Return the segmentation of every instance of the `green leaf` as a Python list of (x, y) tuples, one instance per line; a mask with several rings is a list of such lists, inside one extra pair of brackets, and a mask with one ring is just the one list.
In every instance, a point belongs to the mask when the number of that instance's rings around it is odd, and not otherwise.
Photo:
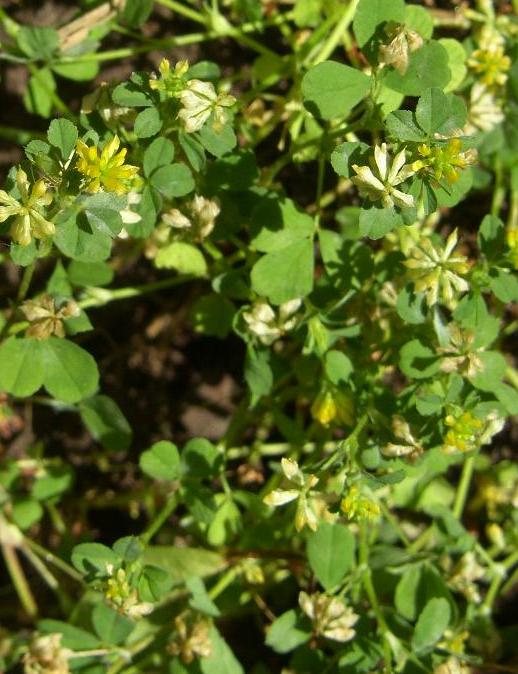
[(93, 60), (91, 61), (64, 63), (52, 63), (51, 65), (52, 71), (60, 77), (74, 81), (85, 82), (95, 79), (99, 72), (100, 68), (99, 63)]
[(73, 478), (73, 473), (70, 466), (52, 466), (47, 469), (46, 474), (36, 479), (31, 492), (33, 497), (40, 501), (48, 500), (60, 495), (67, 491), (71, 486)]
[(127, 562), (132, 562), (137, 560), (142, 555), (144, 548), (144, 546), (138, 538), (134, 536), (126, 536), (116, 540), (112, 546), (113, 551), (123, 560)]
[(56, 233), (53, 241), (63, 254), (73, 259), (83, 262), (95, 262), (107, 259), (110, 255), (112, 243), (111, 236), (93, 228), (82, 214), (73, 213), (68, 208), (56, 219)]
[(81, 419), (93, 437), (98, 441), (107, 449), (113, 451), (118, 451), (127, 450), (131, 444), (132, 436), (132, 430), (122, 412), (114, 400), (104, 395), (99, 395), (82, 402), (79, 408)]
[(345, 117), (353, 108), (359, 102), (369, 94), (371, 86), (371, 78), (358, 70), (334, 61), (326, 61), (311, 68), (304, 76), (302, 82), (302, 89), (304, 105), (313, 115), (327, 120), (339, 117)]
[(199, 658), (200, 667), (202, 674), (244, 674), (243, 668), (223, 638), (219, 633), (215, 627), (211, 627), (209, 634), (211, 645), (211, 653), (206, 657)]
[(65, 402), (73, 403), (89, 397), (95, 393), (98, 387), (99, 374), (96, 362), (92, 356), (76, 344), (67, 340), (52, 337), (41, 342), (41, 346), (45, 367), (44, 385), (48, 392), (54, 397)]
[(386, 125), (389, 132), (395, 139), (402, 141), (422, 142), (426, 137), (426, 135), (416, 122), (415, 115), (412, 111), (406, 110), (398, 110), (388, 115), (386, 121)]
[(195, 185), (191, 170), (183, 163), (176, 163), (165, 166), (162, 166), (156, 169), (151, 175), (149, 180), (150, 184), (168, 199), (187, 195), (194, 189)]
[(405, 75), (401, 75), (396, 69), (391, 70), (387, 69), (383, 82), (387, 86), (403, 94), (411, 96), (419, 96), (427, 89), (431, 87), (437, 87), (443, 90), (450, 80), (451, 75), (448, 65), (448, 54), (442, 45), (435, 41), (431, 41), (412, 53), (409, 60), (409, 65)]
[(313, 273), (314, 263), (313, 242), (309, 239), (304, 239), (265, 255), (253, 266), (251, 273), (252, 288), (260, 295), (267, 298), (274, 304), (279, 305), (292, 299), (305, 297), (310, 293), (313, 287)]
[(44, 513), (42, 505), (36, 500), (27, 496), (11, 500), (11, 516), (14, 524), (23, 530), (26, 530), (41, 519)]
[(59, 37), (58, 33), (55, 29), (47, 27), (27, 26), (22, 26), (16, 34), (16, 41), (19, 48), (23, 51), (25, 55), (33, 59), (48, 61), (52, 59), (59, 46)]
[(349, 380), (354, 368), (351, 360), (345, 353), (335, 350), (331, 350), (326, 353), (324, 364), (327, 377), (333, 384), (337, 385), (345, 383)]
[(113, 280), (114, 273), (112, 268), (106, 262), (84, 262), (73, 260), (69, 265), (67, 269), (68, 280), (75, 286), (88, 287), (99, 287), (107, 285)]
[(101, 601), (94, 608), (92, 612), (92, 623), (96, 633), (104, 643), (111, 644), (119, 644), (125, 641), (136, 625), (130, 619), (125, 616)]
[(161, 441), (156, 443), (149, 449), (145, 451), (141, 454), (139, 464), (142, 471), (148, 476), (158, 480), (172, 480), (177, 479), (180, 475), (180, 457), (177, 447), (173, 443), (166, 441)]
[(503, 406), (508, 414), (513, 415), (518, 414), (518, 391), (514, 388), (504, 383), (499, 383), (493, 388), (492, 392)]
[(443, 598), (434, 598), (429, 601), (419, 616), (412, 639), (412, 647), (419, 652), (431, 647), (439, 640), (449, 625), (451, 612), (449, 602)]
[(24, 104), (28, 112), (39, 115), (46, 118), (50, 116), (54, 108), (54, 104), (53, 99), (56, 88), (56, 83), (50, 68), (40, 68), (31, 75), (23, 97)]
[(175, 154), (175, 148), (173, 143), (167, 138), (159, 137), (154, 140), (145, 151), (143, 161), (144, 174), (149, 177), (155, 169), (169, 164), (173, 161)]
[(359, 226), (360, 232), (362, 236), (367, 236), (372, 239), (377, 239), (381, 238), (394, 229), (403, 225), (404, 221), (402, 215), (393, 208), (384, 208), (370, 202), (367, 206), (362, 208), (360, 212)]
[(313, 572), (325, 590), (330, 590), (340, 583), (349, 569), (353, 567), (355, 552), (355, 540), (353, 535), (347, 527), (339, 524), (332, 524), (323, 522), (316, 532), (309, 535), (307, 545), (308, 560)]
[(157, 134), (162, 127), (162, 120), (157, 109), (153, 107), (149, 107), (139, 113), (135, 120), (134, 127), (134, 131), (138, 139), (139, 138), (148, 138)]
[(0, 389), (18, 397), (26, 397), (35, 393), (43, 384), (45, 376), (45, 367), (41, 341), (31, 338), (17, 338), (13, 336), (4, 341), (0, 347)]
[(271, 625), (268, 630), (265, 643), (277, 653), (287, 653), (308, 641), (311, 635), (311, 628), (306, 626), (305, 622), (299, 618), (296, 611), (292, 609), (287, 611), (277, 618)]
[(99, 639), (87, 631), (73, 625), (58, 620), (48, 619), (44, 619), (37, 622), (38, 631), (45, 634), (59, 633), (63, 635), (62, 646), (74, 650), (88, 650), (97, 648), (100, 644)]
[(227, 562), (223, 556), (210, 550), (199, 548), (164, 546), (148, 546), (143, 555), (143, 560), (147, 563), (165, 570), (176, 584), (183, 583), (191, 576), (207, 577), (218, 573), (227, 566)]
[(181, 274), (202, 277), (207, 274), (207, 264), (201, 251), (195, 246), (191, 244), (179, 241), (175, 241), (159, 250), (154, 261), (157, 268), (162, 269), (173, 269), (177, 271)]
[(423, 293), (414, 293), (412, 286), (408, 285), (398, 293), (396, 305), (397, 314), (407, 323), (414, 324), (421, 324), (425, 322), (426, 318), (426, 311)]
[(203, 126), (197, 134), (202, 146), (211, 154), (219, 158), (229, 153), (237, 145), (237, 139), (231, 124), (227, 123), (220, 132), (215, 132), (210, 123)]
[(331, 163), (334, 170), (339, 175), (347, 178), (355, 174), (351, 172), (353, 164), (363, 165), (365, 162), (362, 156), (369, 150), (369, 146), (362, 142), (355, 141), (343, 143), (336, 147), (331, 156)]
[(494, 351), (484, 351), (479, 354), (479, 358), (483, 369), (474, 376), (470, 378), (471, 383), (479, 390), (490, 392), (494, 390), (499, 384), (505, 373), (507, 362), (505, 358), (501, 353)]
[(437, 88), (432, 88), (425, 91), (419, 99), (416, 109), (415, 114), (416, 119), (421, 128), (430, 136), (438, 133), (447, 135), (458, 129), (461, 129), (465, 125), (467, 118), (467, 113), (465, 104), (460, 98), (451, 94), (447, 95)]
[(224, 458), (222, 452), (208, 440), (204, 438), (191, 438), (182, 450), (182, 462), (185, 472), (190, 476), (200, 478), (208, 478), (215, 477), (220, 471)]
[(220, 615), (220, 611), (214, 602), (210, 599), (202, 579), (197, 576), (192, 576), (186, 580), (186, 586), (192, 596), (188, 604), (194, 609), (213, 617), (217, 617)]
[(450, 71), (450, 80), (444, 89), (445, 92), (451, 92), (456, 90), (463, 82), (467, 74), (466, 57), (466, 52), (463, 46), (458, 40), (451, 38), (442, 38), (437, 41), (446, 51), (448, 55), (448, 67)]
[(370, 40), (381, 26), (387, 22), (404, 23), (405, 19), (406, 9), (404, 0), (360, 0), (358, 6), (354, 15), (353, 26), (354, 33), (360, 49)]
[(119, 84), (116, 86), (112, 93), (112, 99), (114, 103), (122, 107), (149, 107), (153, 105), (153, 101), (150, 96), (150, 95), (143, 91), (141, 86), (134, 82), (130, 81)]
[(72, 551), (71, 560), (76, 569), (85, 574), (93, 574), (101, 576), (109, 576), (109, 567), (116, 566), (120, 563), (120, 558), (111, 549), (104, 545), (99, 543), (83, 543), (74, 547)]
[(514, 273), (508, 270), (496, 269), (490, 272), (490, 287), (492, 291), (499, 300), (505, 303), (516, 301), (518, 301), (518, 279)]
[(270, 364), (270, 351), (267, 349), (262, 349), (256, 350), (249, 347), (246, 355), (244, 373), (244, 377), (251, 393), (251, 404), (255, 405), (259, 399), (269, 393), (273, 384), (273, 373)]
[(127, 205), (127, 201), (125, 197), (106, 192), (98, 192), (98, 193), (78, 198), (78, 204), (82, 209), (91, 228), (112, 237), (117, 236), (120, 232), (123, 225), (120, 213)]
[(428, 40), (432, 37), (434, 26), (433, 19), (430, 12), (423, 7), (416, 5), (407, 5), (405, 17), (405, 27), (418, 33), (424, 38)]
[(275, 251), (302, 239), (312, 236), (315, 229), (313, 218), (306, 213), (298, 209), (291, 199), (279, 199), (276, 194), (275, 198), (267, 198), (261, 201), (252, 213), (251, 226), (251, 244), (256, 250), (267, 253)]
[(146, 22), (150, 15), (153, 7), (153, 0), (126, 0), (122, 14), (124, 22), (131, 28), (137, 28)]
[(193, 306), (190, 315), (195, 331), (210, 336), (214, 336), (223, 339), (231, 332), (233, 320), (235, 313), (235, 306), (226, 298), (216, 293), (212, 293), (198, 299)]
[(48, 130), (47, 137), (51, 145), (59, 149), (63, 160), (67, 160), (73, 152), (78, 138), (78, 134), (76, 126), (66, 119), (56, 119), (51, 122)]
[(480, 226), (477, 238), (477, 243), (481, 251), (487, 259), (491, 260), (497, 258), (502, 254), (506, 247), (505, 238), (505, 225), (501, 219), (493, 215), (488, 214), (484, 218)]
[(400, 366), (401, 370), (407, 377), (417, 379), (430, 377), (438, 372), (440, 368), (440, 361), (433, 350), (423, 345), (419, 340), (415, 339), (405, 344), (400, 351)]
[(165, 594), (171, 589), (173, 582), (168, 572), (155, 566), (146, 565), (143, 569), (138, 585), (139, 597), (144, 601), (154, 602), (163, 600)]
[(458, 180), (452, 184), (448, 184), (447, 189), (440, 187), (435, 188), (434, 191), (439, 206), (446, 206), (451, 208), (456, 205), (465, 198), (471, 189), (473, 184), (473, 170), (469, 167), (460, 172)]

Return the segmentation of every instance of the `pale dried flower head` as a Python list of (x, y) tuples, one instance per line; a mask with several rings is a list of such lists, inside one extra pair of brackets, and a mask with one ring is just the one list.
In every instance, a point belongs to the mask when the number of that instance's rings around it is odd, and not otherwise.
[(265, 300), (261, 299), (256, 302), (249, 311), (243, 312), (243, 318), (247, 325), (250, 332), (264, 345), (270, 345), (275, 341), (291, 330), (296, 326), (298, 320), (296, 314), (302, 303), (300, 299), (291, 300), (279, 306), (277, 313)]
[(70, 671), (68, 662), (71, 652), (61, 646), (62, 635), (58, 633), (52, 633), (54, 634), (42, 635), (35, 634), (30, 642), (28, 652), (23, 656), (24, 674), (69, 674)]
[(409, 269), (409, 279), (413, 281), (416, 292), (421, 292), (425, 293), (428, 306), (434, 306), (441, 299), (447, 307), (454, 308), (459, 295), (469, 290), (469, 284), (463, 276), (470, 270), (467, 258), (456, 253), (456, 249), (458, 237), (456, 228), (449, 236), (444, 247), (435, 246), (429, 238), (423, 238), (411, 252), (411, 257), (404, 262), (405, 266)]
[(300, 592), (299, 597), (299, 604), (304, 613), (309, 617), (312, 622), (315, 634), (339, 642), (344, 643), (353, 639), (356, 633), (353, 628), (360, 617), (339, 598), (329, 596), (319, 593), (315, 593), (310, 595), (305, 592)]
[(208, 619), (195, 616), (189, 612), (185, 612), (174, 619), (175, 630), (173, 641), (168, 645), (168, 650), (171, 654), (179, 657), (186, 665), (192, 662), (196, 659), (210, 656), (212, 652), (212, 645), (210, 637), (211, 621)]
[(417, 32), (410, 30), (401, 24), (395, 24), (391, 23), (385, 30), (390, 42), (381, 46), (379, 50), (379, 59), (380, 63), (388, 66), (393, 66), (401, 75), (405, 75), (408, 68), (410, 56), (412, 52), (420, 48), (423, 44), (423, 39)]
[(227, 109), (233, 106), (237, 100), (232, 95), (223, 93), (218, 94), (211, 82), (205, 82), (198, 79), (188, 80), (187, 85), (179, 95), (182, 107), (177, 116), (182, 120), (186, 133), (193, 133), (201, 129), (210, 116), (214, 115), (213, 127), (216, 132), (220, 132), (228, 119)]
[(26, 331), (27, 336), (42, 340), (54, 335), (61, 338), (65, 338), (64, 320), (79, 316), (80, 312), (80, 308), (76, 302), (72, 300), (68, 301), (58, 309), (52, 296), (45, 294), (34, 300), (29, 300), (23, 303), (20, 308), (30, 324)]
[(411, 165), (405, 164), (406, 158), (405, 149), (401, 150), (391, 161), (385, 142), (381, 146), (375, 145), (374, 154), (371, 158), (369, 166), (360, 166), (355, 163), (352, 167), (357, 175), (351, 178), (352, 182), (357, 186), (361, 193), (373, 202), (380, 201), (385, 208), (397, 206), (402, 208), (414, 206), (414, 197), (396, 188), (416, 172)]

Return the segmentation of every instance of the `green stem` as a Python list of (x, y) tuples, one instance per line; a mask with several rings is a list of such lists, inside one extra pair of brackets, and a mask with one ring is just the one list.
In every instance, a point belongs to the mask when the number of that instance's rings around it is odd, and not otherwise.
[(185, 6), (179, 2), (175, 0), (156, 0), (158, 5), (159, 4), (193, 21), (201, 24), (206, 26), (207, 20), (203, 15), (203, 14), (195, 10)]
[(111, 302), (135, 297), (161, 290), (186, 283), (198, 277), (184, 275), (169, 278), (164, 280), (137, 286), (133, 286), (112, 290), (107, 290), (99, 288), (90, 293), (90, 297), (84, 299), (79, 302), (79, 306), (84, 309), (103, 306)]
[(43, 140), (46, 139), (46, 135), (42, 132), (34, 130), (32, 131), (21, 129), (13, 127), (0, 125), (0, 137), (7, 140), (14, 142), (20, 145), (25, 145), (35, 138)]
[(518, 390), (518, 371), (513, 368), (514, 367), (508, 366), (505, 371), (505, 377), (509, 382), (512, 386)]
[(168, 496), (165, 504), (155, 517), (149, 526), (141, 536), (141, 540), (144, 544), (148, 544), (153, 537), (161, 528), (178, 505), (178, 500), (176, 496), (176, 491)]
[(365, 522), (362, 522), (360, 526), (359, 551), (359, 561), (360, 565), (364, 570), (362, 576), (362, 583), (366, 594), (372, 607), (383, 643), (383, 654), (385, 665), (385, 674), (392, 674), (392, 652), (387, 636), (390, 631), (384, 617), (380, 606), (372, 579), (371, 571), (368, 565), (369, 559), (369, 548), (368, 537), (369, 533)]
[(27, 538), (24, 538), (24, 544), (31, 549), (45, 561), (53, 565), (65, 573), (74, 580), (82, 584), (84, 583), (83, 579), (80, 573), (78, 572), (71, 566), (63, 560), (31, 539)]
[(465, 460), (462, 470), (461, 477), (457, 491), (453, 508), (453, 513), (456, 518), (460, 520), (462, 516), (470, 487), (474, 469), (475, 460), (475, 456), (472, 456)]
[(226, 571), (226, 572), (208, 592), (209, 597), (213, 600), (217, 598), (234, 580), (239, 574), (239, 568), (233, 567)]
[(496, 159), (494, 168), (495, 176), (495, 183), (493, 191), (493, 196), (491, 210), (492, 215), (498, 216), (502, 207), (506, 193), (506, 189), (504, 183), (504, 174), (501, 159)]
[(315, 65), (328, 59), (341, 41), (344, 33), (352, 21), (358, 5), (359, 0), (350, 0), (348, 6), (342, 10), (343, 14), (321, 49), (313, 60), (313, 64)]
[(34, 262), (26, 267), (25, 267), (18, 291), (15, 304), (11, 309), (11, 313), (0, 332), (0, 340), (4, 338), (9, 332), (14, 322), (18, 307), (22, 304), (28, 292), (35, 269), (36, 263)]
[(8, 571), (16, 591), (23, 607), (29, 616), (34, 617), (38, 612), (38, 608), (14, 547), (5, 543), (1, 545), (3, 557)]

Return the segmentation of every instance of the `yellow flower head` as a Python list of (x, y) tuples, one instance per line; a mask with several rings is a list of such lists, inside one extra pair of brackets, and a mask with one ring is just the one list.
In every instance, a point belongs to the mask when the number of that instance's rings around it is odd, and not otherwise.
[(426, 144), (422, 144), (418, 146), (418, 152), (421, 158), (412, 163), (412, 168), (416, 171), (422, 170), (431, 174), (435, 179), (439, 180), (444, 177), (451, 185), (459, 179), (460, 171), (475, 163), (477, 155), (476, 150), (472, 149), (462, 151), (462, 142), (457, 137), (449, 140), (447, 144), (442, 146), (430, 146)]
[(349, 520), (354, 520), (358, 521), (367, 520), (374, 520), (378, 518), (380, 514), (380, 508), (378, 504), (361, 494), (358, 485), (352, 485), (340, 504), (340, 508)]
[(11, 225), (10, 233), (14, 241), (20, 245), (25, 246), (29, 245), (33, 237), (40, 239), (53, 235), (55, 231), (55, 225), (43, 217), (41, 210), (52, 202), (52, 194), (48, 192), (44, 180), (40, 179), (31, 186), (26, 173), (19, 167), (15, 178), (20, 197), (20, 202), (5, 191), (0, 190), (0, 222), (5, 222), (9, 217), (16, 216)]
[(509, 250), (509, 256), (514, 267), (514, 268), (518, 270), (518, 228), (509, 228), (506, 235), (507, 243)]
[(171, 70), (169, 59), (163, 58), (160, 63), (159, 68), (160, 78), (153, 74), (149, 81), (149, 86), (152, 90), (161, 91), (168, 97), (177, 97), (185, 87), (186, 82), (185, 75), (189, 69), (189, 65), (188, 61), (184, 60), (177, 62), (173, 70)]
[(102, 189), (106, 191), (121, 194), (128, 192), (131, 186), (130, 182), (138, 172), (138, 167), (124, 164), (127, 149), (123, 148), (119, 152), (120, 140), (116, 134), (104, 147), (100, 153), (96, 146), (88, 146), (82, 140), (77, 141), (76, 150), (79, 157), (75, 167), (85, 177), (86, 191), (94, 193)]
[(479, 81), (483, 84), (489, 87), (501, 86), (505, 84), (508, 76), (507, 73), (511, 66), (511, 59), (505, 55), (504, 50), (502, 46), (498, 46), (492, 49), (478, 49), (473, 52), (467, 63), (474, 73), (479, 76)]

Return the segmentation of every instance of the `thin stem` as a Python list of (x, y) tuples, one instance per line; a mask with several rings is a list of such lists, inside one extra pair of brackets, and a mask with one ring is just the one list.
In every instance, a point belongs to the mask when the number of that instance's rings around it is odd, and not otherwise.
[(475, 456), (470, 456), (464, 463), (460, 480), (453, 508), (453, 513), (456, 518), (460, 520), (462, 516), (470, 487), (474, 469), (475, 460)]
[(22, 567), (19, 560), (14, 547), (5, 543), (1, 545), (3, 557), (8, 571), (16, 591), (23, 607), (29, 616), (34, 617), (38, 612), (38, 608)]
[(0, 125), (0, 137), (7, 140), (14, 142), (20, 145), (25, 145), (35, 138), (40, 139), (46, 139), (46, 135), (42, 132), (34, 130), (28, 130), (7, 126)]
[(178, 505), (178, 500), (175, 493), (171, 493), (168, 497), (165, 504), (155, 517), (147, 529), (140, 537), (144, 544), (150, 543), (149, 542), (160, 529)]
[(79, 306), (84, 309), (103, 306), (111, 302), (139, 296), (153, 292), (183, 284), (200, 277), (195, 277), (187, 275), (168, 278), (164, 280), (137, 286), (132, 286), (113, 290), (97, 289), (90, 293), (91, 296), (79, 302)]
[(359, 0), (350, 0), (348, 6), (343, 10), (343, 14), (321, 49), (313, 60), (313, 64), (317, 64), (329, 58), (341, 41), (344, 33), (352, 21), (358, 5)]
[(371, 570), (368, 565), (369, 559), (369, 554), (368, 531), (366, 523), (362, 522), (360, 526), (359, 553), (359, 561), (360, 565), (364, 570), (362, 576), (362, 583), (374, 613), (383, 642), (383, 654), (386, 674), (391, 674), (392, 670), (392, 652), (387, 636), (390, 631), (382, 612), (372, 580)]
[(48, 563), (52, 564), (76, 581), (82, 584), (84, 583), (83, 579), (80, 573), (76, 571), (73, 567), (63, 560), (31, 539), (24, 537), (24, 544), (31, 549), (38, 555)]

